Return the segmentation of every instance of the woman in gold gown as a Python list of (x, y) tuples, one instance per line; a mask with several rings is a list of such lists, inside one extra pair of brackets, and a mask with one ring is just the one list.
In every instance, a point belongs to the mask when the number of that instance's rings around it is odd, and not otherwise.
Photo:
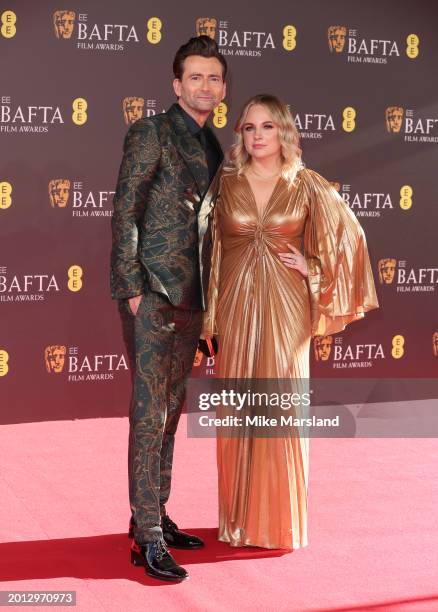
[[(311, 337), (327, 335), (342, 331), (348, 323), (363, 317), (365, 312), (378, 307), (373, 278), (364, 233), (354, 215), (335, 190), (322, 176), (302, 166), (297, 131), (288, 108), (273, 96), (261, 95), (253, 98), (244, 106), (236, 125), (236, 141), (231, 149), (229, 167), (224, 170), (220, 179), (220, 194), (216, 202), (213, 224), (214, 247), (209, 293), (209, 305), (204, 322), (203, 336), (217, 335), (219, 339), (218, 378), (263, 379), (309, 379), (309, 349)], [(294, 549), (307, 545), (309, 438), (300, 436), (266, 438), (246, 436), (230, 436), (217, 439), (219, 498), (219, 539), (235, 546)]]

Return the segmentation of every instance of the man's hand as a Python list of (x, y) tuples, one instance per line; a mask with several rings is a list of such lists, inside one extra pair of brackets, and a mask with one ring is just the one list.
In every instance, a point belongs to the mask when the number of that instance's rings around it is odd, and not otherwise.
[(142, 298), (142, 294), (139, 295), (128, 299), (130, 309), (133, 315), (136, 316), (138, 309), (140, 303)]

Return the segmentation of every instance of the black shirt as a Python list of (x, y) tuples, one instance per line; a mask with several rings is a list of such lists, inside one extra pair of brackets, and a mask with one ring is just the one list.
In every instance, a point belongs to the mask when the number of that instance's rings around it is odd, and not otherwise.
[(190, 133), (198, 139), (206, 155), (206, 159), (208, 167), (210, 181), (212, 180), (222, 160), (222, 154), (220, 150), (218, 150), (218, 146), (211, 133), (210, 129), (205, 125), (202, 127), (178, 104), (179, 110)]

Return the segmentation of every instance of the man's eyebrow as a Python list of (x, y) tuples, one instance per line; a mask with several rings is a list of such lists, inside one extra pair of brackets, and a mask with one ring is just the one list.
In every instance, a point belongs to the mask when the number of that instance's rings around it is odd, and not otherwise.
[[(194, 72), (189, 74), (189, 77), (194, 76), (204, 76), (203, 74), (198, 72)], [(211, 73), (205, 76), (211, 77), (212, 76), (217, 77), (222, 75), (219, 73)]]

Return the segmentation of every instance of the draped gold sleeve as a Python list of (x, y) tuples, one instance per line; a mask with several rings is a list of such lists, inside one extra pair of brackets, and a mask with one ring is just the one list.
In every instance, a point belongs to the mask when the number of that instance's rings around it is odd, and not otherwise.
[(308, 281), (311, 305), (312, 336), (333, 334), (344, 330), (347, 324), (364, 317), (365, 312), (379, 307), (378, 303), (370, 261), (364, 232), (352, 211), (329, 182), (315, 172), (307, 169), (302, 171), (309, 199), (309, 214), (306, 224), (304, 236), (304, 252), (308, 266)]
[(218, 216), (219, 216), (218, 209), (220, 205), (220, 194), (216, 200), (215, 208), (213, 212), (212, 227), (212, 237), (213, 245), (211, 266), (209, 286), (207, 296), (207, 310), (204, 312), (202, 334), (206, 337), (211, 337), (217, 334), (217, 326), (216, 321), (218, 300), (220, 275), (220, 269), (222, 254), (222, 248), (219, 221)]

